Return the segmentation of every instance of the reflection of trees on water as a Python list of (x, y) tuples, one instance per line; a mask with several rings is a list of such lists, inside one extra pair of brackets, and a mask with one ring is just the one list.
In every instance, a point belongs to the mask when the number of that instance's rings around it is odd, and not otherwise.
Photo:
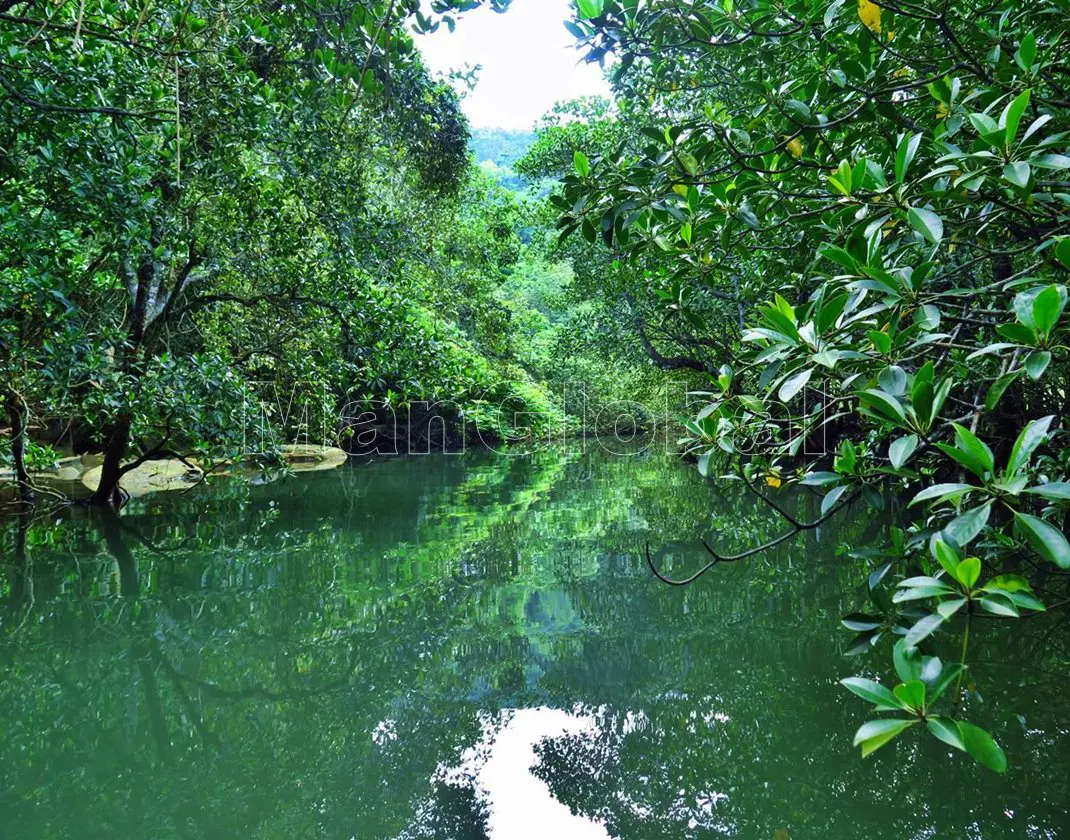
[[(727, 548), (772, 534), (781, 524), (752, 499), (729, 493), (714, 498), (692, 471), (655, 456), (627, 458), (549, 451), (525, 459), (474, 455), (397, 461), (265, 487), (225, 485), (183, 498), (142, 500), (118, 517), (27, 523), (5, 530), (4, 600), (0, 712), (11, 728), (0, 744), (0, 808), (10, 837), (73, 836), (236, 837), (480, 838), (484, 805), (470, 786), (430, 781), (480, 738), (480, 711), (541, 706), (582, 710), (599, 721), (600, 738), (560, 738), (543, 745), (541, 773), (561, 800), (626, 837), (688, 837), (712, 831), (758, 838), (781, 828), (840, 836), (943, 836), (974, 820), (1020, 837), (1019, 821), (1054, 827), (1066, 821), (1066, 740), (1058, 736), (1060, 683), (1040, 680), (1024, 701), (1001, 666), (1028, 645), (1045, 644), (1037, 666), (1059, 668), (1066, 656), (1040, 619), (1011, 640), (1000, 634), (980, 656), (990, 691), (974, 717), (992, 722), (1016, 766), (1006, 781), (910, 742), (862, 764), (848, 743), (861, 712), (834, 685), (849, 668), (839, 656), (838, 618), (856, 606), (857, 563), (845, 551), (869, 543), (874, 519), (848, 516), (746, 564), (717, 570), (700, 586), (674, 592), (652, 582), (638, 551), (644, 540), (704, 533)], [(701, 546), (684, 541), (665, 554), (671, 569), (701, 563)], [(1029, 730), (1011, 720), (1024, 712)]]

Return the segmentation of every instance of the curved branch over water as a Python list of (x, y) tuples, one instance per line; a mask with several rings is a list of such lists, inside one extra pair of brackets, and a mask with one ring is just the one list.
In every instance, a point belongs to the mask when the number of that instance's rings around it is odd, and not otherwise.
[(792, 524), (791, 530), (758, 546), (733, 555), (723, 555), (714, 550), (704, 539), (699, 539), (707, 552), (713, 559), (689, 577), (682, 579), (667, 578), (655, 565), (650, 550), (649, 540), (645, 545), (645, 554), (647, 563), (654, 576), (663, 583), (673, 586), (686, 586), (696, 581), (719, 563), (727, 563), (734, 562), (754, 556), (789, 540), (804, 531), (816, 529), (855, 501), (862, 491), (858, 490), (817, 519), (810, 522), (800, 522), (752, 487), (751, 488), (758, 496)]

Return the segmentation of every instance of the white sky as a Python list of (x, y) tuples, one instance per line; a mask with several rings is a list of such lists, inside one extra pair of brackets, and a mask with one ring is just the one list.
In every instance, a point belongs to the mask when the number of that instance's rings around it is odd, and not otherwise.
[(464, 68), (465, 64), (482, 66), (477, 87), (462, 103), (473, 127), (490, 128), (528, 129), (557, 102), (593, 94), (608, 95), (609, 91), (597, 64), (577, 64), (580, 54), (574, 48), (574, 38), (562, 25), (570, 15), (571, 0), (514, 0), (508, 11), (500, 15), (483, 8), (462, 16), (453, 34), (444, 25), (433, 35), (417, 36), (416, 43), (431, 70), (441, 72)]

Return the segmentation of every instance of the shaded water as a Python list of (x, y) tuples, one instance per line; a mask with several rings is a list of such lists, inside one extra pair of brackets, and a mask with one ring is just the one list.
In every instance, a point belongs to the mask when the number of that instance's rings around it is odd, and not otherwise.
[[(620, 838), (1050, 838), (1070, 836), (1070, 739), (1066, 731), (1066, 627), (1054, 617), (1020, 622), (1019, 635), (979, 631), (966, 718), (989, 727), (1007, 750), (1012, 770), (1001, 778), (913, 732), (864, 762), (849, 744), (865, 706), (835, 684), (840, 677), (864, 671), (888, 680), (888, 651), (847, 661), (838, 617), (861, 606), (862, 567), (846, 553), (875, 540), (873, 516), (857, 513), (746, 563), (724, 566), (684, 591), (653, 582), (639, 554), (644, 542), (678, 541), (664, 559), (678, 574), (700, 562), (702, 533), (731, 548), (777, 533), (778, 523), (751, 498), (706, 485), (692, 468), (653, 452), (623, 456), (576, 448), (519, 457), (482, 453), (392, 460), (255, 487), (223, 482), (190, 494), (137, 501), (116, 521), (71, 514), (18, 532), (7, 522), (0, 582), (0, 836), (7, 838), (325, 838), (492, 840)], [(1025, 655), (1033, 658), (1026, 672), (1012, 666)], [(938, 652), (954, 657), (950, 637)]]

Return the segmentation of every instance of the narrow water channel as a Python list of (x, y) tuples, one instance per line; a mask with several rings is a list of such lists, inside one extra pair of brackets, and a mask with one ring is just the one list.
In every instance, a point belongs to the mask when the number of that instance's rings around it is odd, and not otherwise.
[[(0, 836), (7, 838), (296, 838), (555, 840), (727, 838), (909, 840), (916, 838), (1061, 838), (1070, 830), (1070, 705), (1057, 672), (1067, 660), (1067, 627), (1051, 618), (1030, 619), (1019, 634), (978, 633), (969, 718), (990, 729), (1006, 750), (1012, 768), (1002, 778), (929, 739), (905, 737), (865, 761), (850, 744), (866, 708), (836, 682), (851, 673), (886, 677), (887, 651), (849, 660), (839, 617), (862, 606), (860, 560), (849, 553), (872, 542), (877, 524), (869, 513), (850, 514), (769, 554), (721, 568), (685, 590), (654, 582), (640, 554), (648, 539), (676, 572), (701, 562), (700, 535), (732, 548), (775, 534), (779, 523), (753, 499), (707, 485), (694, 470), (655, 449), (616, 456), (590, 445), (523, 455), (482, 452), (390, 460), (258, 486), (220, 482), (194, 492), (142, 498), (110, 524), (77, 512), (29, 524), (20, 537), (7, 521), (0, 584)], [(1013, 667), (1029, 651), (1030, 671)]]

